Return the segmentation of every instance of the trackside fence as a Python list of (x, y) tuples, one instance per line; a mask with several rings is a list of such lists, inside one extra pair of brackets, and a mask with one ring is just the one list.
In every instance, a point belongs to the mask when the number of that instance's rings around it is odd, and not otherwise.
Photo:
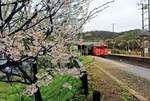
[[(86, 71), (84, 66), (83, 65), (79, 60), (80, 59), (75, 58), (74, 61), (75, 68), (76, 67), (80, 68), (80, 79), (82, 83), (82, 86), (84, 90), (84, 94), (87, 96), (89, 92), (88, 83), (88, 75), (87, 71)], [(100, 92), (95, 90), (94, 92), (93, 90), (93, 94), (92, 97), (93, 95), (92, 100), (95, 101), (100, 101), (101, 96)]]
[(82, 86), (84, 90), (84, 93), (87, 97), (88, 93), (88, 75), (83, 65), (79, 60), (79, 59), (76, 58), (72, 61), (74, 61), (74, 65), (75, 67), (80, 68), (80, 79), (82, 83)]

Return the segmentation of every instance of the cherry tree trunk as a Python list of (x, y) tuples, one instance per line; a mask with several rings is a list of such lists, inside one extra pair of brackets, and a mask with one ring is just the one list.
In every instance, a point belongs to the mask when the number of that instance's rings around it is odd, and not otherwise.
[[(36, 83), (38, 79), (36, 76), (37, 72), (38, 74), (37, 64), (35, 62), (33, 65), (33, 73), (34, 83)], [(42, 98), (41, 94), (40, 89), (41, 88), (37, 87), (38, 88), (37, 92), (34, 93), (35, 101), (42, 101)]]
[(38, 88), (37, 92), (34, 93), (35, 101), (42, 101), (42, 98), (41, 93), (39, 87)]

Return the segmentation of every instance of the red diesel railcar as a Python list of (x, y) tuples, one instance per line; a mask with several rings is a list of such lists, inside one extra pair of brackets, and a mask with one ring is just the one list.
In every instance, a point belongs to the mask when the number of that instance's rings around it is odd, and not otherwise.
[(102, 46), (93, 46), (93, 55), (98, 56), (104, 56), (108, 55), (108, 46), (104, 45), (100, 45)]
[(108, 54), (108, 46), (104, 45), (79, 45), (78, 48), (81, 53), (85, 55), (89, 55), (102, 56), (107, 56)]

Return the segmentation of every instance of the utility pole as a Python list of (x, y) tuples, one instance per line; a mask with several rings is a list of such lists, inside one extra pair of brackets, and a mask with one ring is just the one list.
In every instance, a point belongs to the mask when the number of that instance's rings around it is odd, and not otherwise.
[[(147, 2), (142, 2), (137, 5), (142, 6), (141, 11), (142, 9), (142, 28), (143, 32), (142, 39), (142, 45), (143, 43), (141, 50), (141, 56), (144, 57), (145, 55), (145, 51), (144, 42), (145, 40), (144, 39), (145, 35), (143, 34), (147, 31), (145, 30), (148, 30), (148, 33), (150, 33), (150, 12), (149, 14), (150, 10), (150, 8), (149, 10), (150, 6), (149, 8), (150, 0), (145, 1)], [(148, 23), (149, 24), (146, 24), (146, 20)], [(150, 49), (148, 53), (149, 53), (150, 56)], [(145, 13), (145, 11), (146, 11), (146, 12)], [(147, 16), (148, 16), (148, 17), (147, 18)], [(145, 19), (145, 17), (146, 17), (146, 18)], [(148, 27), (149, 28), (147, 28), (147, 27)]]
[(150, 0), (148, 0), (148, 20), (149, 26), (148, 30), (149, 28), (149, 33), (148, 37), (149, 41), (149, 46), (148, 50), (149, 56), (150, 58)]
[(148, 0), (148, 6), (147, 4), (148, 8), (148, 23), (149, 27), (148, 25), (149, 33), (150, 35), (150, 0)]
[(142, 4), (142, 30), (144, 30), (144, 25), (145, 27), (144, 20), (144, 4), (142, 2), (141, 6)]
[[(144, 12), (145, 10), (144, 9), (145, 5), (143, 3), (141, 4), (142, 6), (141, 10), (142, 8), (142, 29), (144, 32), (145, 28), (145, 24), (144, 21), (145, 23), (144, 18), (145, 18), (144, 14), (145, 16)], [(144, 50), (144, 36), (142, 39), (143, 44), (142, 42), (143, 45), (141, 49), (141, 56), (144, 57), (144, 53), (145, 55)]]
[(115, 24), (113, 22), (112, 27), (112, 32), (114, 33), (115, 28)]
[(130, 54), (131, 53), (130, 46), (130, 42), (128, 40), (127, 45), (128, 45), (127, 48), (127, 53)]
[[(114, 22), (112, 25), (112, 31), (114, 35), (115, 26)], [(115, 54), (115, 48), (114, 50), (115, 42), (113, 39), (113, 54)]]

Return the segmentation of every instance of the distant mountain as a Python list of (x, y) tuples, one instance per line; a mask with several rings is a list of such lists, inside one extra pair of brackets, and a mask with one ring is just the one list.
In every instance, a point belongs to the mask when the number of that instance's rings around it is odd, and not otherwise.
[(94, 41), (103, 40), (110, 39), (116, 37), (118, 33), (115, 33), (107, 31), (93, 31), (89, 32), (86, 32), (81, 34), (81, 37), (86, 41)]
[(142, 32), (142, 30), (136, 29), (137, 30), (132, 30), (119, 33), (121, 34), (113, 39), (117, 40), (115, 41), (126, 40), (124, 41), (132, 40), (140, 38), (140, 36)]
[(139, 37), (140, 34), (141, 36), (142, 31), (138, 29), (134, 29), (136, 30), (132, 30), (118, 33), (116, 32), (102, 31), (93, 31), (82, 33), (81, 36), (85, 41), (94, 41), (105, 40), (109, 39), (122, 40), (128, 40), (135, 39)]

